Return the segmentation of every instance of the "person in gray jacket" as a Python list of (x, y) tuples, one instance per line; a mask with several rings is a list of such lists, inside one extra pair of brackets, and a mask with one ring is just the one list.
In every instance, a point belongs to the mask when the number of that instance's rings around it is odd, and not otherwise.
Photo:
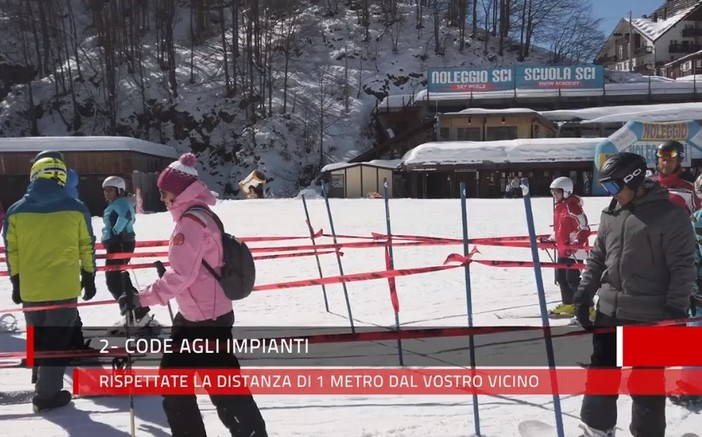
[[(574, 297), (576, 318), (583, 328), (617, 326), (686, 318), (696, 275), (694, 258), (695, 242), (690, 229), (690, 219), (687, 212), (670, 201), (668, 190), (655, 181), (646, 178), (646, 161), (642, 156), (632, 153), (620, 153), (608, 158), (601, 167), (599, 183), (614, 197), (608, 208), (603, 211), (597, 235), (581, 281)], [(632, 395), (633, 404), (630, 430), (634, 437), (664, 437), (666, 424), (664, 379), (660, 379), (661, 395)], [(591, 395), (585, 394), (580, 414), (585, 436), (613, 436), (617, 418), (617, 396)], [(590, 367), (616, 367), (616, 333), (595, 333), (593, 335), (593, 350)], [(589, 317), (589, 306), (595, 294), (599, 296), (594, 322)]]

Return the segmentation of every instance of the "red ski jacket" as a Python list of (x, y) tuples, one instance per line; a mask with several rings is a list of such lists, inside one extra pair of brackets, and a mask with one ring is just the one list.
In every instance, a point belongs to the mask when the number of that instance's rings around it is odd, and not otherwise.
[(695, 189), (694, 183), (682, 178), (682, 168), (666, 177), (656, 172), (656, 180), (664, 187), (670, 190), (670, 200), (677, 205), (687, 208), (691, 214), (702, 208), (702, 199)]
[(582, 248), (586, 246), (591, 232), (586, 215), (582, 207), (583, 203), (581, 198), (575, 195), (572, 195), (556, 203), (554, 214), (554, 229), (553, 240), (555, 240), (558, 254), (559, 257), (570, 257), (577, 251), (576, 247)]

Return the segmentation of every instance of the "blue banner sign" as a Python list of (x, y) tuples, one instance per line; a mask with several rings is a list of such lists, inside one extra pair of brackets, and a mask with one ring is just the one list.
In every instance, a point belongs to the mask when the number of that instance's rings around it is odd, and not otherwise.
[(525, 66), (494, 68), (453, 67), (441, 68), (429, 68), (427, 74), (427, 90), (431, 93), (508, 91), (516, 89), (591, 89), (604, 88), (604, 67), (599, 65), (546, 66)]
[(547, 66), (519, 66), (515, 68), (516, 86), (517, 89), (592, 89), (603, 88), (604, 84), (604, 67), (600, 65)]
[(603, 195), (607, 192), (598, 184), (599, 170), (604, 162), (610, 155), (622, 152), (630, 152), (639, 154), (646, 159), (648, 168), (655, 172), (657, 165), (656, 149), (659, 144), (668, 140), (675, 140), (680, 142), (685, 148), (683, 159), (681, 163), (683, 167), (691, 167), (693, 150), (702, 151), (702, 127), (695, 121), (663, 122), (647, 122), (629, 121), (628, 123), (597, 146), (595, 150), (595, 161), (592, 191), (594, 195)]
[(512, 67), (500, 68), (481, 68), (459, 67), (452, 67), (448, 68), (430, 68), (427, 73), (428, 77), (427, 91), (432, 92), (479, 92), (512, 90), (514, 86), (514, 71)]

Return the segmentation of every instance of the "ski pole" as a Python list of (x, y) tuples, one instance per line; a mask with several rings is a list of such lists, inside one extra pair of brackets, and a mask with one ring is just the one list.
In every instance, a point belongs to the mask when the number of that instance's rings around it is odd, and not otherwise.
[[(166, 271), (165, 267), (161, 261), (155, 261), (154, 265), (157, 271), (159, 278), (162, 278)], [(167, 303), (167, 307), (168, 309), (171, 322), (172, 325), (174, 321), (174, 316), (170, 300)]]
[(551, 370), (551, 382), (553, 390), (554, 413), (556, 421), (556, 426), (558, 437), (564, 437), (564, 431), (560, 399), (558, 392), (558, 381), (555, 373), (556, 365), (553, 347), (551, 329), (547, 311), (545, 292), (539, 257), (533, 214), (532, 209), (529, 182), (527, 178), (522, 178), (521, 182), (528, 229), (531, 245), (531, 249), (534, 266), (535, 279), (537, 287), (545, 343), (548, 363)]
[[(313, 229), (311, 223), (308, 208), (306, 202), (305, 196), (303, 195), (301, 196), (306, 217), (306, 222), (309, 230), (312, 246), (316, 246), (315, 238)], [(326, 288), (324, 284), (321, 285), (322, 288), (325, 307), (326, 311), (329, 312), (329, 306)], [(318, 270), (321, 279), (323, 278), (323, 274), (317, 250), (314, 251)]]
[[(391, 226), (389, 205), (388, 182), (386, 178), (383, 180), (386, 227), (388, 240), (388, 246), (386, 247), (387, 263), (386, 263), (389, 270), (394, 270), (394, 258), (392, 246), (392, 233)], [(399, 308), (399, 298), (397, 295), (395, 278), (388, 278), (388, 282), (392, 304), (394, 311), (396, 329), (400, 331)], [(397, 340), (399, 362), (400, 366), (404, 366), (402, 343), (400, 337)]]
[[(461, 182), (459, 186), (460, 193), (462, 220), (463, 246), (464, 256), (469, 257), (467, 213), (466, 187), (465, 182)], [(468, 328), (473, 328), (472, 286), (471, 285), (470, 267), (467, 263), (464, 270), (466, 293), (466, 297), (468, 324)], [(478, 395), (474, 392), (472, 396), (473, 404), (474, 425), (476, 436), (481, 436), (480, 427), (479, 404)], [(473, 335), (469, 335), (469, 354), (471, 369), (475, 370), (476, 366), (475, 345), (475, 340)]]
[[(131, 317), (132, 321), (136, 320), (134, 308), (134, 289), (129, 276), (128, 272), (121, 272), (124, 290), (124, 294), (126, 299), (126, 308), (128, 313)], [(130, 391), (129, 396), (130, 427), (131, 437), (135, 437), (135, 419), (134, 398), (132, 393)], [(132, 359), (131, 354), (127, 351), (126, 369), (131, 371), (132, 365)], [(130, 338), (130, 323), (128, 322), (125, 327), (127, 340)]]
[[(338, 247), (337, 238), (333, 222), (332, 214), (329, 203), (327, 183), (325, 182), (322, 186), (322, 190), (328, 215), (329, 222), (332, 234), (333, 244)], [(350, 325), (352, 334), (356, 332), (355, 329), (354, 320), (352, 314), (352, 310), (348, 293), (346, 282), (342, 281), (342, 286), (346, 303)], [(344, 276), (344, 271), (339, 252), (337, 250), (336, 255), (339, 271), (341, 276)]]

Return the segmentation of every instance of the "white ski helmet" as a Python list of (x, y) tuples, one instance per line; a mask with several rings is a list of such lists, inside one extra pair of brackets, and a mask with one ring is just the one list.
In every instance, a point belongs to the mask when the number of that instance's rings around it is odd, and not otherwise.
[(126, 192), (126, 184), (123, 178), (116, 176), (109, 176), (103, 181), (102, 188), (104, 189), (108, 187), (112, 187), (116, 188), (119, 194)]
[(558, 177), (552, 181), (551, 186), (550, 184), (550, 189), (559, 189), (563, 190), (564, 198), (568, 198), (573, 192), (573, 184), (572, 180), (568, 177)]
[(694, 183), (695, 188), (698, 193), (702, 193), (702, 174), (700, 174), (696, 179)]

